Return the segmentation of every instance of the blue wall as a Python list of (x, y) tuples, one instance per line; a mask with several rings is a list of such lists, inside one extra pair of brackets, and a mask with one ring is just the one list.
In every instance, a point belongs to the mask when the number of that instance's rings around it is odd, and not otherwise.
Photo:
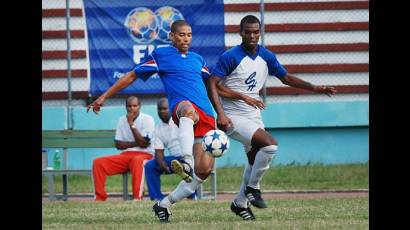
[[(368, 101), (344, 101), (340, 102), (315, 102), (293, 103), (281, 103), (269, 104), (262, 114), (266, 128), (276, 139), (279, 143), (279, 152), (272, 164), (286, 164), (297, 163), (301, 164), (314, 163), (333, 164), (367, 162), (369, 158), (369, 143), (368, 126), (369, 116)], [(73, 108), (74, 129), (115, 129), (118, 118), (125, 113), (125, 107), (105, 107), (99, 115), (87, 113), (85, 108)], [(91, 169), (92, 161), (96, 157), (113, 154), (119, 154), (118, 149), (69, 149), (68, 167), (74, 169)], [(43, 107), (42, 126), (43, 130), (57, 130), (66, 128), (66, 109), (62, 107)], [(245, 165), (246, 159), (242, 145), (238, 142), (231, 139), (231, 147), (228, 153), (221, 158), (217, 159), (217, 167), (237, 165)], [(156, 112), (156, 105), (144, 105), (140, 110), (153, 116), (156, 123), (160, 122)], [(49, 165), (52, 166), (52, 158), (55, 149), (49, 149)]]

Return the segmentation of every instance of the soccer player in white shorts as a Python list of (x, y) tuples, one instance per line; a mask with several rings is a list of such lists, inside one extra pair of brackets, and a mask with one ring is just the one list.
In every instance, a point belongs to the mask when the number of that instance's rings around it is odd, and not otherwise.
[(278, 147), (278, 143), (269, 133), (264, 130), (264, 125), (261, 117), (260, 110), (265, 108), (265, 104), (261, 100), (259, 94), (268, 75), (276, 76), (282, 83), (289, 86), (326, 94), (330, 96), (336, 92), (333, 87), (325, 86), (317, 86), (289, 74), (276, 58), (274, 53), (262, 46), (258, 45), (260, 34), (260, 20), (251, 14), (243, 18), (240, 23), (240, 35), (242, 39), (242, 43), (224, 52), (219, 59), (207, 83), (212, 103), (218, 116), (217, 121), (218, 127), (225, 131), (232, 138), (241, 142), (244, 146), (248, 159), (248, 163), (244, 170), (243, 179), (239, 193), (231, 205), (231, 211), (245, 220), (252, 220), (256, 219), (247, 202), (258, 208), (267, 208), (266, 204), (261, 196), (260, 187), (260, 181), (269, 167), (271, 161), (276, 154)]

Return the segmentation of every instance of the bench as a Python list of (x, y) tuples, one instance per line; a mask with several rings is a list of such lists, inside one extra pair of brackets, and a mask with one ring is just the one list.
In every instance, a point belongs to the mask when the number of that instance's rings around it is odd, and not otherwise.
[[(63, 148), (65, 149), (70, 148), (115, 148), (114, 140), (115, 130), (45, 130), (42, 133), (42, 148)], [(49, 200), (56, 200), (57, 198), (54, 191), (54, 177), (60, 175), (62, 176), (63, 188), (63, 193), (62, 200), (68, 200), (68, 175), (90, 175), (92, 179), (92, 171), (85, 169), (79, 170), (62, 168), (61, 170), (51, 170), (43, 169), (42, 174), (48, 178), (48, 186)], [(128, 193), (128, 172), (122, 174), (123, 180), (123, 199), (125, 200), (132, 199)], [(63, 162), (67, 163), (67, 156), (65, 152)]]
[[(70, 148), (115, 148), (114, 140), (115, 130), (42, 130), (42, 148), (63, 148), (65, 149)], [(48, 186), (49, 200), (55, 200), (58, 198), (55, 194), (54, 187), (54, 177), (62, 175), (63, 190), (63, 194), (61, 198), (66, 201), (69, 195), (68, 188), (68, 176), (79, 174), (92, 176), (92, 171), (87, 169), (79, 170), (62, 168), (61, 170), (51, 170), (43, 169), (42, 174), (48, 178)], [(122, 174), (123, 188), (123, 195), (122, 193), (123, 200), (128, 200), (133, 198), (128, 193), (128, 176), (129, 172)], [(211, 190), (212, 196), (209, 198), (216, 200), (216, 171), (214, 167), (211, 173)], [(202, 184), (197, 191), (197, 199), (203, 199)], [(67, 155), (65, 150), (64, 152), (63, 162), (66, 164), (67, 160)]]

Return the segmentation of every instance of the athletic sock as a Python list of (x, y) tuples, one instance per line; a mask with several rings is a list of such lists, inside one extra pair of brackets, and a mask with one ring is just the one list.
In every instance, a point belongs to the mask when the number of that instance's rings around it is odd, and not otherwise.
[(246, 184), (247, 186), (252, 170), (252, 165), (248, 164), (247, 165), (244, 170), (242, 181), (240, 188), (240, 190), (235, 199), (236, 200), (234, 200), (238, 207), (247, 208), (248, 199), (247, 198), (245, 194)]
[(179, 131), (178, 140), (180, 145), (181, 151), (181, 153), (184, 159), (192, 168), (193, 169), (194, 168), (193, 159), (193, 153), (194, 135), (194, 131), (193, 127), (194, 123), (190, 118), (185, 117), (181, 117), (179, 120)]
[(262, 178), (265, 173), (269, 168), (270, 163), (275, 155), (278, 149), (277, 145), (269, 145), (271, 146), (266, 146), (262, 148), (257, 152), (251, 174), (248, 182), (247, 185), (248, 186), (255, 189), (260, 189), (260, 182)]
[(185, 198), (189, 197), (192, 193), (194, 193), (199, 186), (199, 185), (203, 183), (204, 181), (199, 178), (195, 175), (194, 174), (193, 181), (190, 183), (186, 183), (185, 181), (181, 181), (178, 185), (177, 188), (166, 197), (162, 200), (160, 202), (159, 206), (164, 208), (168, 208), (173, 204), (180, 201)]

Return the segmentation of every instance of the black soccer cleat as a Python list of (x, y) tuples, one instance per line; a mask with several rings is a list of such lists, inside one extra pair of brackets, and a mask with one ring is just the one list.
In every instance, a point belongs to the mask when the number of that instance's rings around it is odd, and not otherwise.
[(152, 211), (156, 213), (154, 214), (159, 218), (160, 222), (169, 222), (169, 216), (172, 215), (169, 209), (170, 208), (164, 208), (159, 206), (159, 203), (161, 202), (156, 202), (158, 203), (155, 203), (152, 209), (154, 210)]
[(179, 160), (172, 160), (171, 163), (171, 167), (174, 172), (180, 176), (184, 181), (188, 183), (192, 182), (193, 175), (193, 171), (190, 165), (184, 161), (183, 160), (177, 161)]
[(242, 219), (246, 221), (250, 220), (254, 220), (256, 219), (254, 215), (249, 206), (247, 207), (249, 208), (244, 208), (237, 206), (235, 202), (233, 200), (230, 207), (232, 212), (233, 212), (237, 215), (241, 217)]
[(267, 206), (265, 202), (262, 198), (261, 196), (261, 192), (259, 189), (255, 189), (248, 186), (247, 186), (245, 190), (245, 194), (248, 199), (252, 205), (258, 208), (267, 208)]

